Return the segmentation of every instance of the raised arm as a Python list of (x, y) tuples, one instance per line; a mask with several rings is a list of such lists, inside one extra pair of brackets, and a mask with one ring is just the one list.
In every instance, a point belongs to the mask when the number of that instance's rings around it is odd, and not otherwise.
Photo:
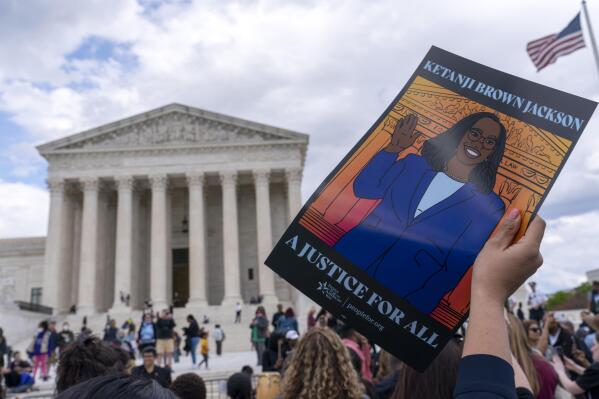
[(509, 296), (533, 274), (542, 263), (542, 257), (539, 250), (546, 223), (538, 216), (530, 225), (526, 235), (517, 242), (511, 244), (521, 224), (520, 212), (513, 208), (497, 232), (485, 245), (475, 261), (472, 280), (470, 320), (468, 328), (454, 397), (457, 399), (516, 398), (514, 373), (511, 364), (512, 355), (510, 349), (503, 305)]
[(404, 169), (405, 163), (401, 161), (396, 161), (399, 153), (412, 145), (420, 133), (415, 130), (418, 120), (417, 116), (409, 115), (397, 122), (389, 144), (382, 151), (375, 155), (356, 177), (353, 188), (356, 196), (369, 199), (378, 199), (383, 197), (386, 191), (394, 180)]

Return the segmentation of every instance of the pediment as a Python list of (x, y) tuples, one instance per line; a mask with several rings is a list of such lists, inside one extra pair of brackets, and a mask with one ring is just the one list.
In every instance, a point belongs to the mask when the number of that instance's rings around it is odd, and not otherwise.
[(74, 151), (117, 150), (139, 148), (220, 145), (228, 145), (262, 143), (307, 142), (307, 135), (256, 123), (177, 104), (173, 104), (162, 108), (106, 125), (37, 147), (41, 154), (45, 154), (57, 151), (64, 152)]

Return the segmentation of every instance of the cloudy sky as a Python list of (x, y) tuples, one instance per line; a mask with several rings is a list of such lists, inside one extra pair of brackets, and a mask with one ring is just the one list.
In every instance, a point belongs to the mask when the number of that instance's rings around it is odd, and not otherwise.
[[(577, 51), (537, 74), (525, 52), (526, 42), (563, 29), (581, 8), (578, 1), (553, 0), (488, 2), (484, 1), (312, 0), (210, 0), (194, 1), (56, 0), (0, 1), (0, 150), (0, 238), (46, 234), (48, 197), (45, 187), (46, 164), (33, 146), (173, 102), (177, 102), (311, 134), (303, 188), (305, 199), (394, 98), (432, 44), (495, 68), (587, 98), (599, 100), (599, 75), (589, 48)], [(584, 280), (584, 271), (599, 267), (599, 137), (596, 132), (599, 117), (593, 118), (541, 212), (549, 224), (544, 247), (545, 265), (536, 278), (546, 291), (570, 287)], [(590, 15), (599, 30), (599, 2), (590, 2)]]

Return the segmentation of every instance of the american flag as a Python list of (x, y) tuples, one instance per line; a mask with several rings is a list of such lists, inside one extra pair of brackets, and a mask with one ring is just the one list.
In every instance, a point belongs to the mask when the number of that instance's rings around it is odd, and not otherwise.
[(580, 13), (578, 13), (575, 18), (571, 21), (565, 29), (556, 34), (552, 34), (530, 42), (527, 45), (527, 51), (532, 61), (539, 71), (550, 64), (554, 63), (560, 56), (569, 54), (581, 48), (585, 47), (580, 21)]

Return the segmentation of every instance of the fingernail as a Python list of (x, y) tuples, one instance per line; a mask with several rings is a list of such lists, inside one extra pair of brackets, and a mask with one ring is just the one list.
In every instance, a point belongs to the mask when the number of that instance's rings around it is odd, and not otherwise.
[(509, 212), (508, 217), (511, 220), (516, 220), (520, 215), (520, 213), (519, 209), (515, 208), (514, 208)]

